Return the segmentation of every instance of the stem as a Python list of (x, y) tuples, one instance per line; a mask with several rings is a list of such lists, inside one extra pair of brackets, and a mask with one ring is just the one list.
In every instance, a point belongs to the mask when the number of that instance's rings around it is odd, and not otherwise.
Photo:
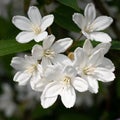
[(82, 32), (80, 32), (80, 36), (75, 40), (78, 41), (79, 41), (82, 36), (83, 36)]

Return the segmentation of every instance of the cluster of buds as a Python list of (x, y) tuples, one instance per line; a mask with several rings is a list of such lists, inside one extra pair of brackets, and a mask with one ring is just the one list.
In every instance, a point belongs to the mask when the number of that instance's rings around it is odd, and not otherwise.
[[(34, 39), (36, 43), (32, 48), (30, 56), (26, 55), (23, 57), (13, 57), (12, 62), (11, 60), (11, 65), (17, 72), (14, 77), (14, 81), (18, 82), (19, 85), (23, 85), (30, 84), (31, 88), (35, 91), (42, 92), (40, 97), (43, 108), (47, 108), (54, 104), (58, 96), (60, 96), (62, 102), (67, 109), (73, 107), (76, 101), (76, 91), (81, 92), (88, 91), (92, 93), (98, 93), (98, 87), (99, 89), (98, 81), (107, 82), (113, 81), (115, 77), (114, 73), (113, 73), (115, 69), (114, 65), (111, 60), (110, 60), (104, 56), (108, 51), (111, 45), (111, 37), (107, 34), (103, 32), (98, 32), (103, 30), (109, 26), (113, 21), (111, 17), (105, 16), (101, 16), (96, 18), (96, 12), (94, 4), (90, 3), (86, 7), (84, 12), (84, 16), (79, 13), (74, 13), (72, 17), (73, 20), (81, 30), (81, 33), (87, 38), (84, 43), (82, 47), (77, 47), (72, 53), (67, 49), (75, 42), (70, 38), (66, 38), (55, 40), (55, 36), (53, 34), (49, 35), (46, 30), (54, 21), (54, 15), (48, 15), (42, 18), (40, 13), (37, 7), (31, 6), (28, 11), (28, 15), (29, 19), (23, 16), (14, 16), (12, 20), (13, 24), (22, 31), (17, 35), (16, 40), (21, 43), (26, 43)], [(94, 48), (90, 40), (93, 40), (101, 42)], [(37, 44), (42, 41), (42, 45)], [(67, 56), (65, 53), (66, 49), (68, 54)]]

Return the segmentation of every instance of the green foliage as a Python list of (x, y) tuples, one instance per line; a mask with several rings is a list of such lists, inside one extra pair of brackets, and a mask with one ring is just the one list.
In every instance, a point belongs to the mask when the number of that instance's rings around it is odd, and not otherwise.
[(72, 15), (73, 15), (75, 11), (72, 9), (68, 7), (61, 5), (63, 6), (60, 6), (56, 9), (54, 13), (55, 19), (55, 23), (62, 27), (63, 28), (69, 31), (79, 32), (80, 30), (75, 24), (72, 20)]
[(11, 54), (21, 52), (23, 51), (30, 50), (35, 43), (36, 42), (31, 42), (26, 44), (22, 44), (18, 43), (15, 39), (11, 40), (0, 40), (0, 56), (8, 55)]
[(80, 12), (80, 10), (77, 3), (77, 0), (56, 0), (59, 2), (64, 5), (68, 6), (79, 12)]

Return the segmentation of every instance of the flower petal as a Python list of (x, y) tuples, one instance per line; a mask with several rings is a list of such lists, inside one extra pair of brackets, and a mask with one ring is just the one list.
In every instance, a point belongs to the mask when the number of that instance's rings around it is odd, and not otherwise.
[(83, 79), (79, 77), (76, 77), (72, 82), (73, 85), (75, 89), (79, 91), (80, 92), (84, 92), (84, 91), (88, 90), (88, 83)]
[(88, 87), (89, 91), (93, 93), (97, 93), (98, 91), (98, 82), (95, 78), (91, 76), (87, 76), (86, 79), (88, 83)]
[(84, 14), (86, 18), (88, 21), (89, 22), (91, 23), (95, 18), (96, 16), (96, 12), (95, 7), (93, 3), (89, 3), (89, 5), (88, 3), (85, 9)]
[(54, 16), (52, 15), (46, 15), (48, 16), (44, 16), (42, 20), (41, 26), (41, 30), (44, 31), (52, 24), (54, 20)]
[(91, 66), (96, 66), (100, 65), (103, 61), (104, 56), (102, 47), (101, 49), (100, 49), (95, 52), (89, 57), (88, 64)]
[(42, 32), (33, 39), (37, 42), (43, 41), (47, 36), (49, 34), (45, 31), (43, 32)]
[(32, 51), (32, 56), (38, 60), (42, 60), (41, 59), (43, 55), (43, 50), (42, 46), (41, 46), (37, 44), (33, 46)]
[(72, 45), (73, 41), (71, 38), (63, 38), (65, 39), (61, 39), (55, 42), (51, 48), (57, 53), (63, 53), (64, 52)]
[(90, 33), (90, 36), (91, 40), (99, 41), (100, 42), (107, 43), (112, 41), (111, 37), (107, 34), (103, 32), (92, 32), (94, 33)]
[(106, 54), (110, 48), (111, 44), (112, 43), (101, 43), (99, 44), (94, 48), (92, 52), (94, 52), (98, 50), (98, 49), (105, 48), (103, 50), (103, 54)]
[(13, 57), (11, 61), (11, 64), (10, 64), (14, 69), (19, 70), (24, 70), (24, 62), (25, 62), (24, 58), (18, 57)]
[(112, 71), (108, 69), (100, 67), (97, 67), (94, 72), (94, 73), (98, 80), (99, 80), (103, 82), (109, 82), (114, 80), (115, 78), (114, 72), (113, 74)]
[(57, 99), (57, 96), (51, 97), (44, 97), (44, 95), (42, 93), (41, 100), (41, 104), (43, 108), (47, 108), (53, 105)]
[(38, 8), (34, 6), (30, 6), (28, 11), (28, 15), (32, 23), (36, 25), (37, 23), (38, 27), (41, 23), (41, 15)]
[(20, 83), (18, 84), (21, 85), (26, 85), (29, 80), (31, 76), (31, 74), (29, 74), (26, 72), (17, 72), (14, 77), (13, 80)]
[(91, 44), (90, 40), (86, 39), (83, 46), (83, 50), (89, 55), (90, 55), (93, 48), (92, 44)]
[(46, 57), (42, 57), (41, 66), (42, 64), (43, 68), (47, 68), (48, 65), (52, 65), (51, 60), (50, 59)]
[(49, 35), (43, 42), (43, 46), (44, 50), (49, 49), (52, 45), (55, 39), (55, 36), (53, 35)]
[(45, 88), (43, 92), (44, 96), (47, 97), (51, 97), (58, 96), (62, 90), (62, 85), (58, 82), (52, 82), (48, 84)]
[(35, 36), (33, 32), (21, 32), (16, 36), (16, 40), (20, 43), (27, 43), (34, 39)]
[(74, 106), (76, 100), (76, 96), (75, 91), (73, 87), (68, 87), (70, 88), (65, 88), (61, 94), (60, 93), (62, 102), (66, 108), (70, 108)]
[(75, 67), (79, 67), (83, 68), (86, 64), (88, 59), (88, 57), (85, 51), (83, 51), (83, 49), (79, 47), (75, 49), (74, 55), (74, 59), (75, 59), (73, 63), (73, 64)]
[(84, 29), (86, 24), (86, 20), (82, 14), (78, 13), (74, 13), (72, 17), (72, 19), (77, 26), (81, 29)]
[(92, 24), (91, 24), (94, 30), (94, 31), (98, 31), (103, 30), (110, 26), (110, 25), (113, 21), (114, 20), (110, 17), (106, 16), (99, 16), (101, 17), (97, 17)]
[(52, 60), (51, 58), (52, 63), (54, 64), (58, 64), (59, 63), (63, 65), (70, 65), (72, 63), (70, 59), (66, 56), (63, 54), (56, 54)]
[(104, 57), (101, 67), (107, 68), (108, 69), (113, 72), (115, 70), (115, 66), (114, 65), (110, 59)]
[(63, 73), (64, 73), (72, 78), (76, 77), (77, 73), (76, 69), (72, 66), (68, 65), (68, 67), (67, 65), (63, 71)]
[(12, 19), (12, 23), (18, 28), (21, 30), (30, 31), (32, 31), (31, 27), (31, 23), (29, 19), (23, 16), (14, 16)]

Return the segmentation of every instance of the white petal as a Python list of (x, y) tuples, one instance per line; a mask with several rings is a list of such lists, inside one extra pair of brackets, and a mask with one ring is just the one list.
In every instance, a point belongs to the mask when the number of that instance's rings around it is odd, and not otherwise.
[(86, 24), (86, 20), (82, 14), (78, 13), (74, 13), (72, 17), (72, 18), (74, 22), (80, 29), (84, 29)]
[(32, 31), (31, 27), (31, 23), (29, 19), (23, 16), (14, 16), (12, 19), (12, 23), (18, 28), (21, 30)]
[(90, 55), (93, 48), (92, 44), (91, 44), (90, 40), (86, 39), (83, 46), (83, 50), (89, 55)]
[(74, 59), (75, 59), (73, 63), (75, 67), (81, 67), (81, 68), (85, 67), (86, 63), (87, 63), (88, 57), (86, 53), (86, 52), (83, 51), (83, 49), (78, 47), (78, 48), (75, 49), (74, 55)]
[(27, 43), (34, 39), (35, 36), (33, 32), (21, 32), (16, 36), (16, 40), (20, 43)]
[(36, 25), (36, 24), (39, 25), (41, 24), (41, 15), (38, 8), (34, 6), (30, 6), (28, 11), (28, 15), (32, 23)]
[(41, 26), (41, 30), (44, 31), (52, 24), (54, 20), (54, 16), (52, 15), (46, 15), (48, 16), (44, 16), (42, 20)]
[(42, 32), (33, 39), (37, 42), (43, 41), (47, 36), (49, 34), (45, 31), (43, 32)]
[(42, 57), (41, 65), (45, 68), (49, 65), (51, 65), (52, 64), (50, 59), (46, 57)]
[(111, 37), (107, 34), (103, 32), (94, 32), (90, 34), (91, 40), (99, 41), (100, 42), (107, 43), (112, 41)]
[(91, 24), (94, 30), (94, 31), (98, 31), (103, 30), (110, 26), (110, 25), (113, 21), (114, 20), (110, 17), (104, 16), (99, 16), (101, 17), (97, 17), (92, 24)]
[[(40, 80), (34, 82), (35, 81), (31, 81), (29, 82), (33, 85), (35, 86), (32, 86), (32, 89), (36, 91), (42, 92), (47, 84), (50, 83), (50, 82), (46, 80), (41, 78)], [(33, 82), (35, 83), (33, 84), (32, 82)]]
[(62, 77), (61, 73), (64, 74), (62, 73), (63, 67), (61, 67), (61, 65), (56, 64), (54, 65), (49, 65), (46, 70), (45, 73), (45, 77), (47, 80), (48, 81), (54, 80), (55, 81), (59, 81), (61, 78)]
[(79, 91), (80, 92), (84, 92), (84, 91), (88, 90), (88, 83), (83, 79), (79, 77), (76, 77), (72, 82), (73, 85), (75, 89)]
[(115, 69), (115, 67), (111, 60), (107, 58), (104, 58), (101, 66), (110, 70), (113, 72)]
[(95, 78), (91, 76), (87, 76), (86, 79), (88, 83), (88, 87), (89, 91), (93, 93), (97, 93), (98, 91), (98, 82)]
[(62, 85), (58, 82), (52, 82), (48, 84), (45, 88), (43, 92), (44, 96), (47, 97), (51, 97), (58, 96), (62, 90)]
[(102, 81), (103, 82), (109, 82), (114, 80), (115, 78), (114, 72), (113, 74), (112, 71), (108, 69), (100, 67), (99, 67), (95, 69), (94, 73), (98, 80)]
[(76, 96), (75, 91), (73, 87), (68, 87), (70, 88), (65, 88), (61, 94), (60, 93), (62, 102), (66, 108), (70, 108), (74, 106), (76, 100)]
[(18, 57), (13, 57), (11, 61), (11, 64), (10, 64), (14, 69), (19, 70), (24, 70), (24, 62), (25, 62), (24, 58)]
[(57, 53), (63, 53), (64, 52), (72, 45), (73, 41), (71, 38), (63, 38), (65, 39), (61, 39), (55, 42), (51, 48)]
[(37, 44), (33, 46), (32, 51), (32, 56), (38, 60), (42, 60), (41, 59), (43, 55), (43, 50), (42, 46), (41, 46)]
[(52, 45), (55, 39), (55, 36), (53, 35), (49, 35), (43, 42), (43, 46), (44, 50), (47, 49), (49, 49)]
[(92, 54), (89, 58), (88, 64), (91, 66), (96, 66), (100, 65), (103, 61), (104, 56), (102, 47), (101, 49), (98, 50)]
[(59, 63), (63, 65), (70, 65), (72, 63), (70, 59), (66, 56), (63, 54), (56, 54), (52, 60), (51, 58), (52, 63), (54, 64), (58, 64)]
[(103, 50), (103, 54), (106, 54), (110, 48), (111, 44), (112, 43), (101, 43), (99, 44), (94, 48), (92, 52), (94, 52), (98, 50), (98, 49), (105, 48)]
[(46, 98), (48, 97), (44, 97), (44, 95), (42, 95), (41, 98), (41, 104), (43, 108), (47, 108), (53, 105), (57, 99), (57, 96), (51, 97)]
[(85, 9), (84, 14), (86, 18), (88, 21), (88, 22), (92, 22), (95, 18), (96, 16), (96, 12), (95, 7), (93, 3), (89, 3), (89, 5), (88, 3)]
[(68, 67), (67, 65), (63, 71), (63, 73), (64, 73), (72, 78), (76, 77), (77, 73), (76, 69), (73, 67), (69, 65)]
[(32, 75), (25, 72), (17, 72), (14, 77), (13, 80), (20, 83), (18, 84), (21, 85), (26, 85), (29, 80), (31, 76)]

